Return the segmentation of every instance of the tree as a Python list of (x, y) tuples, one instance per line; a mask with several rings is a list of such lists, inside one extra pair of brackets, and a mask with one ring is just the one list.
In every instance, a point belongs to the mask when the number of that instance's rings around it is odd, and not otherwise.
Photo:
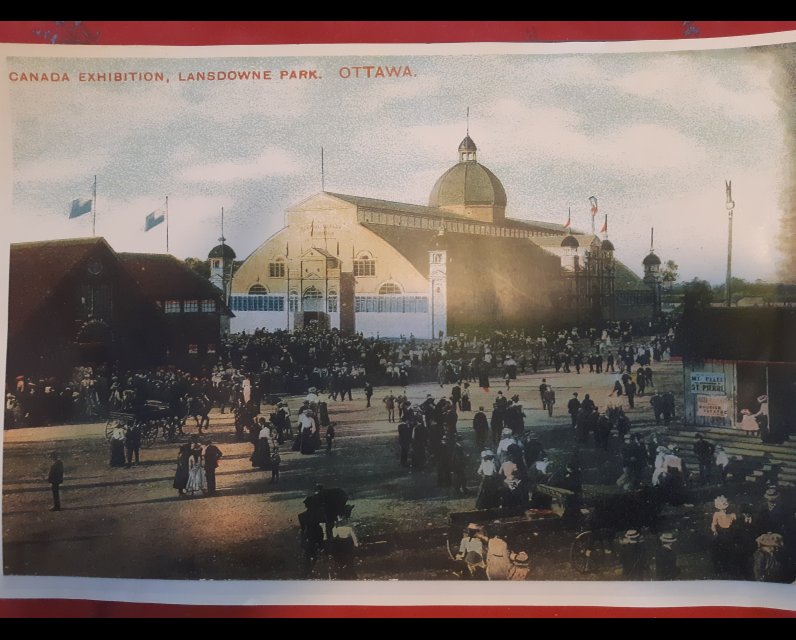
[(209, 260), (203, 260), (193, 257), (189, 257), (184, 260), (185, 264), (202, 277), (206, 279), (210, 279), (210, 269)]
[(713, 299), (713, 290), (711, 286), (707, 281), (695, 278), (692, 281), (686, 284), (683, 299), (683, 306), (684, 312), (709, 308)]
[(671, 259), (666, 262), (661, 274), (663, 283), (667, 284), (670, 288), (679, 279), (679, 266)]

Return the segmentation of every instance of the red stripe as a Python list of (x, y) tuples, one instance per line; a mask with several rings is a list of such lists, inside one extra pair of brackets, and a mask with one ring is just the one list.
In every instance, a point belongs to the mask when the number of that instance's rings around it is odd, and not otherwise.
[(39, 43), (46, 41), (44, 33), (58, 33), (60, 43), (71, 37), (73, 42), (92, 42), (100, 44), (187, 45), (317, 43), (402, 43), (489, 41), (500, 42), (535, 42), (663, 39), (667, 40), (694, 37), (706, 38), (776, 32), (796, 29), (796, 21), (647, 21), (401, 21), (397, 22), (369, 21), (306, 22), (302, 21), (196, 21), (166, 22), (118, 21), (86, 21), (76, 28), (70, 23), (56, 25), (54, 21), (0, 21), (0, 42)]
[[(187, 45), (379, 42), (384, 43), (465, 42), (469, 41), (526, 42), (675, 39), (697, 36), (703, 38), (747, 35), (796, 29), (796, 21), (666, 21), (644, 22), (617, 21), (431, 22), (209, 22), (187, 21), (177, 23), (124, 21), (89, 21), (70, 36), (76, 38), (87, 35), (91, 41), (101, 44)], [(796, 612), (760, 607), (656, 607), (634, 608), (606, 607), (458, 607), (255, 606), (199, 606), (126, 603), (83, 600), (27, 600), (0, 600), (0, 616), (43, 617), (214, 617), (225, 616), (248, 617), (382, 617), (386, 616), (409, 617), (449, 616), (464, 617), (758, 617), (796, 618)], [(16, 43), (45, 43), (44, 32), (58, 33), (60, 43), (70, 38), (69, 30), (50, 21), (0, 21), (0, 41)]]
[(416, 607), (360, 606), (200, 606), (129, 603), (82, 600), (8, 600), (0, 602), (0, 617), (234, 617), (416, 617), (574, 617), (625, 617), (629, 618), (652, 617), (672, 618), (679, 617), (718, 617), (731, 618), (756, 617), (796, 618), (796, 612), (762, 607), (654, 607), (632, 608), (608, 607), (543, 607), (521, 606), (420, 606)]

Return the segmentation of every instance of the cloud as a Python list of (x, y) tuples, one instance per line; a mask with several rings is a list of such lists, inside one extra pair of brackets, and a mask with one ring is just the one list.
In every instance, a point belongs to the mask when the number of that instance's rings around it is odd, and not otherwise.
[(233, 160), (188, 167), (181, 170), (178, 177), (182, 181), (191, 182), (226, 183), (247, 180), (256, 180), (271, 177), (295, 175), (304, 171), (301, 163), (291, 152), (270, 146), (254, 159), (237, 161)]
[(730, 79), (721, 77), (714, 65), (699, 65), (693, 54), (669, 55), (614, 78), (608, 83), (629, 95), (650, 99), (684, 113), (698, 113), (703, 117), (714, 114), (735, 119), (770, 119), (777, 116), (778, 109), (771, 91), (767, 91), (773, 68), (755, 64), (747, 65), (738, 65)]
[[(599, 164), (604, 168), (629, 174), (654, 174), (663, 170), (685, 171), (703, 162), (707, 155), (700, 142), (673, 127), (656, 123), (636, 123), (621, 125), (597, 132), (587, 132), (584, 127), (584, 116), (572, 110), (553, 106), (531, 106), (516, 99), (498, 99), (482, 109), (483, 115), (471, 120), (470, 131), (479, 148), (479, 160), (487, 165), (510, 164), (529, 162), (537, 166), (543, 162), (570, 163), (591, 166)], [(414, 147), (416, 152), (435, 157), (453, 157), (452, 152), (463, 134), (459, 122), (434, 125), (411, 126), (397, 132), (392, 142), (398, 147)]]
[(102, 170), (110, 161), (110, 155), (102, 153), (88, 157), (81, 155), (65, 157), (49, 157), (36, 161), (26, 161), (18, 164), (14, 170), (14, 181), (19, 182), (44, 182), (51, 183), (83, 180), (88, 191), (90, 186), (91, 176), (102, 172)]

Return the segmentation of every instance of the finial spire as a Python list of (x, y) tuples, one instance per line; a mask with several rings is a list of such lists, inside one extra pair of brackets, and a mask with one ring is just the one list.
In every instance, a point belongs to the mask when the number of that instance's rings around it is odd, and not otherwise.
[(466, 111), (466, 135), (470, 136), (469, 135), (469, 106), (467, 106)]
[(654, 251), (654, 227), (651, 227), (650, 246), (650, 252), (653, 253)]

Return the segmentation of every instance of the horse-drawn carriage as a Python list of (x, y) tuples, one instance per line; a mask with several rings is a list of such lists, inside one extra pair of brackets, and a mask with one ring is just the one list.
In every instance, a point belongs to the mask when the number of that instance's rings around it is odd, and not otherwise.
[(186, 416), (176, 414), (168, 403), (156, 401), (148, 401), (136, 409), (128, 406), (122, 411), (111, 411), (106, 425), (105, 432), (106, 439), (110, 440), (115, 429), (120, 426), (125, 429), (138, 428), (140, 432), (142, 447), (148, 447), (154, 444), (159, 438), (166, 442), (173, 442), (179, 436), (184, 434), (183, 428), (185, 424)]
[(451, 513), (447, 541), (448, 554), (453, 561), (462, 562), (457, 556), (458, 545), (466, 528), (471, 524), (484, 526), (488, 537), (499, 536), (516, 548), (529, 548), (532, 538), (541, 535), (568, 532), (574, 536), (569, 553), (571, 566), (579, 573), (587, 573), (596, 569), (606, 560), (616, 558), (614, 544), (620, 535), (631, 529), (656, 529), (663, 502), (660, 492), (653, 488), (645, 487), (636, 491), (597, 495), (586, 500), (567, 489), (538, 483), (530, 499), (530, 508), (524, 506), (494, 509), (482, 509)]

